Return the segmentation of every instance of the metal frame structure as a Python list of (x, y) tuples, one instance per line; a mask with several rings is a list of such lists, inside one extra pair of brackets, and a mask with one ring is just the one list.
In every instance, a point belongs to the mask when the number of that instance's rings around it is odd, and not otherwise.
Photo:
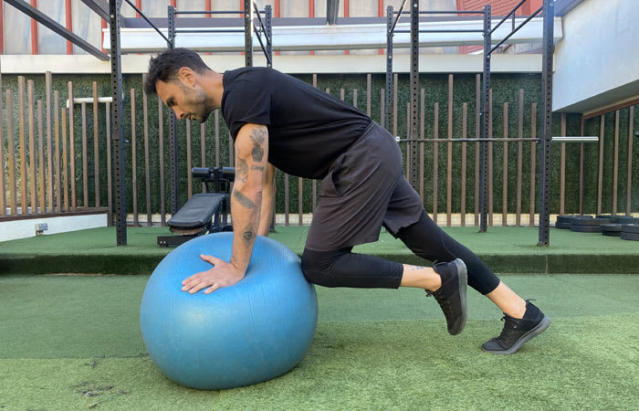
[[(175, 49), (177, 33), (216, 33), (245, 32), (245, 45), (244, 50), (246, 66), (253, 66), (253, 50), (252, 33), (255, 32), (266, 57), (268, 67), (272, 67), (272, 38), (270, 30), (272, 17), (272, 9), (267, 5), (264, 11), (259, 11), (253, 0), (244, 0), (244, 11), (183, 11), (177, 10), (172, 6), (168, 6), (167, 10), (168, 24), (168, 38), (128, 0), (124, 0), (143, 16), (146, 22), (158, 31), (167, 42), (167, 48)], [(244, 29), (193, 28), (179, 28), (177, 22), (177, 15), (195, 15), (195, 14), (218, 15), (233, 15), (244, 16)], [(169, 117), (170, 191), (170, 214), (175, 214), (178, 209), (178, 178), (179, 174), (178, 165), (177, 120), (174, 113), (170, 110)], [(253, 15), (255, 11), (260, 25), (259, 29), (253, 22)], [(262, 41), (261, 34), (263, 34), (266, 41)], [(261, 17), (262, 13), (265, 17), (264, 22)]]
[[(519, 25), (515, 27), (515, 12), (528, 0), (522, 0), (492, 28), (491, 6), (486, 6), (480, 11), (419, 11), (419, 2), (411, 2), (411, 9), (408, 13), (403, 11), (405, 0), (396, 13), (391, 5), (387, 9), (387, 60), (386, 83), (386, 128), (390, 128), (392, 117), (391, 111), (393, 87), (392, 71), (393, 47), (393, 35), (404, 31), (394, 29), (402, 15), (410, 14), (411, 49), (410, 54), (410, 93), (411, 97), (410, 112), (410, 125), (408, 138), (398, 140), (410, 143), (410, 182), (415, 188), (418, 183), (418, 142), (431, 140), (418, 138), (418, 122), (419, 44), (419, 33), (466, 32), (482, 32), (484, 39), (482, 84), (480, 103), (481, 132), (479, 138), (469, 139), (451, 139), (456, 142), (465, 141), (480, 142), (480, 232), (487, 232), (488, 200), (488, 141), (501, 141), (489, 135), (488, 124), (491, 55), (496, 50), (533, 18), (543, 11), (543, 42), (542, 67), (543, 121), (541, 138), (517, 139), (527, 141), (540, 142), (539, 197), (539, 211), (540, 217), (538, 246), (549, 246), (550, 182), (551, 158), (550, 146), (553, 139), (551, 135), (552, 117), (552, 59), (554, 48), (553, 36), (554, 4), (553, 0), (544, 0), (543, 5)], [(448, 14), (452, 15), (467, 14), (483, 15), (483, 30), (419, 30), (419, 16), (428, 14)], [(492, 44), (492, 34), (512, 16), (512, 27), (510, 33), (494, 46)], [(443, 141), (450, 141), (447, 139), (437, 139)]]
[(116, 231), (116, 240), (118, 246), (127, 245), (126, 211), (126, 185), (124, 168), (125, 164), (124, 157), (124, 130), (121, 115), (123, 111), (123, 97), (121, 63), (120, 42), (119, 34), (120, 20), (120, 8), (122, 4), (122, 0), (109, 0), (110, 31), (111, 49), (111, 65), (112, 107), (112, 133), (111, 137), (112, 143), (113, 157), (114, 207), (114, 212)]
[[(539, 245), (549, 246), (550, 189), (552, 105), (552, 60), (554, 48), (553, 36), (555, 8), (553, 0), (543, 0), (543, 6), (515, 28), (515, 13), (526, 0), (521, 0), (496, 26), (492, 28), (491, 9), (489, 5), (480, 11), (419, 11), (419, 2), (411, 2), (411, 11), (403, 12), (405, 0), (398, 12), (394, 12), (392, 6), (387, 7), (387, 22), (386, 125), (389, 129), (391, 124), (393, 37), (394, 33), (410, 32), (410, 54), (411, 122), (408, 139), (403, 140), (410, 142), (411, 184), (417, 185), (418, 150), (418, 132), (419, 33), (443, 33), (482, 32), (484, 37), (484, 48), (481, 108), (481, 134), (479, 138), (466, 140), (480, 142), (481, 152), (480, 185), (481, 233), (487, 230), (487, 171), (488, 142), (501, 140), (488, 135), (488, 97), (490, 86), (490, 55), (534, 17), (543, 12), (542, 80), (543, 110), (542, 137), (520, 140), (540, 142), (539, 199)], [(266, 56), (268, 66), (272, 67), (272, 12), (270, 6), (266, 6), (265, 11), (258, 11), (252, 0), (244, 0), (244, 10), (227, 12), (199, 11), (178, 11), (168, 6), (168, 37), (129, 0), (101, 0), (80, 0), (101, 17), (110, 21), (110, 57), (22, 0), (3, 0), (101, 60), (110, 59), (113, 98), (112, 135), (114, 155), (115, 201), (115, 211), (118, 245), (126, 245), (126, 199), (124, 165), (123, 125), (121, 119), (123, 94), (122, 83), (120, 37), (121, 14), (120, 9), (123, 1), (129, 4), (167, 43), (167, 47), (174, 48), (177, 33), (234, 32), (239, 30), (191, 29), (181, 29), (177, 27), (176, 14), (236, 14), (244, 16), (244, 27), (245, 39), (245, 64), (251, 67), (253, 60), (252, 27)], [(475, 14), (483, 15), (483, 30), (419, 30), (419, 19), (421, 15), (443, 15)], [(177, 184), (178, 170), (177, 165), (176, 120), (172, 111), (170, 117), (171, 177), (171, 212), (176, 213), (178, 196)], [(492, 45), (492, 33), (511, 17), (512, 21), (511, 32), (496, 45)], [(410, 31), (394, 30), (402, 14), (410, 14)], [(569, 9), (580, 1), (565, 0), (559, 8)], [(254, 10), (260, 25), (259, 29), (253, 23)], [(334, 9), (338, 1), (331, 0), (328, 5)], [(265, 45), (261, 37), (262, 32), (265, 37)], [(262, 22), (261, 13), (266, 17)]]
[[(91, 44), (83, 38), (77, 35), (28, 3), (22, 0), (4, 0), (4, 1), (48, 28), (99, 59), (105, 61), (109, 60), (109, 56)], [(100, 16), (106, 19), (110, 17), (105, 13), (101, 13), (106, 11), (99, 6), (96, 0), (81, 0), (95, 11), (101, 10)]]
[[(123, 0), (109, 0), (110, 33), (111, 47), (111, 77), (113, 98), (112, 135), (114, 155), (114, 178), (116, 229), (118, 246), (127, 244), (126, 231), (126, 199), (124, 169), (124, 161), (123, 126), (121, 119), (123, 93), (122, 88), (121, 56), (120, 43), (120, 10)], [(229, 30), (201, 29), (179, 29), (175, 15), (184, 14), (237, 14), (244, 17), (245, 49), (245, 61), (247, 66), (251, 66), (253, 57), (252, 34), (254, 30), (257, 35), (263, 50), (267, 58), (268, 66), (272, 67), (271, 7), (267, 6), (264, 11), (259, 11), (251, 0), (244, 0), (244, 11), (219, 12), (205, 11), (179, 11), (170, 5), (167, 10), (168, 18), (168, 37), (129, 0), (125, 0), (167, 43), (167, 48), (174, 49), (176, 42), (177, 33), (212, 32), (225, 32)], [(178, 207), (178, 173), (177, 120), (171, 110), (169, 115), (170, 145), (170, 167), (171, 171), (170, 188), (170, 210), (172, 214), (176, 214)], [(259, 31), (253, 24), (253, 11), (257, 14), (260, 25)], [(260, 34), (264, 34), (266, 47), (262, 41)], [(262, 21), (260, 14), (265, 14), (265, 22)]]

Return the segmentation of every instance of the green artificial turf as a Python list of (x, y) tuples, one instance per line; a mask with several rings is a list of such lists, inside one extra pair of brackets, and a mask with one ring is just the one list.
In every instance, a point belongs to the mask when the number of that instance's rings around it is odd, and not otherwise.
[[(537, 247), (538, 232), (536, 228), (526, 227), (490, 227), (487, 233), (478, 233), (476, 226), (444, 228), (451, 236), (475, 252), (497, 273), (639, 273), (639, 243), (635, 241), (624, 241), (617, 237), (608, 237), (594, 233), (576, 233), (569, 230), (551, 229), (551, 245), (547, 247)], [(157, 247), (157, 236), (170, 233), (166, 227), (137, 227), (128, 229), (128, 246), (116, 247), (115, 227), (86, 230), (4, 242), (0, 243), (0, 274), (81, 273), (149, 274), (170, 249)], [(415, 256), (400, 241), (383, 231), (378, 242), (355, 247), (355, 252), (368, 253), (404, 263), (423, 264), (423, 260)], [(292, 226), (278, 226), (272, 238), (286, 245), (299, 255), (303, 250), (308, 227)]]
[(637, 409), (639, 394), (639, 275), (505, 275), (504, 280), (524, 297), (531, 298), (552, 318), (552, 327), (511, 356), (496, 356), (479, 351), (482, 342), (500, 333), (500, 312), (485, 298), (472, 291), (469, 295), (469, 319), (463, 334), (453, 337), (446, 333), (445, 322), (434, 300), (425, 298), (421, 289), (367, 290), (317, 288), (320, 308), (317, 332), (311, 348), (299, 366), (283, 376), (254, 386), (220, 391), (196, 391), (172, 383), (159, 372), (147, 355), (138, 328), (138, 310), (147, 276), (84, 276), (10, 275), (0, 277), (0, 410), (74, 410), (97, 409), (107, 410), (316, 409), (595, 409), (618, 410)]

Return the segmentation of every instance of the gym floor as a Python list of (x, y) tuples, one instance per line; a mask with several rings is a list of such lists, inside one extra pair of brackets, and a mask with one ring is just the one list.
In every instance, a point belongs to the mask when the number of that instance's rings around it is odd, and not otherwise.
[[(439, 307), (420, 290), (365, 290), (317, 288), (320, 310), (316, 336), (306, 357), (295, 369), (279, 378), (253, 386), (222, 391), (196, 391), (172, 383), (158, 371), (146, 353), (139, 330), (139, 304), (149, 274), (123, 275), (113, 270), (122, 259), (125, 273), (145, 270), (168, 251), (153, 245), (160, 228), (130, 229), (128, 248), (116, 248), (114, 229), (99, 229), (0, 243), (0, 410), (45, 409), (49, 410), (252, 409), (634, 409), (639, 401), (639, 267), (639, 243), (596, 235), (552, 229), (550, 248), (536, 247), (536, 229), (494, 227), (480, 235), (474, 227), (446, 229), (493, 265), (504, 281), (526, 298), (532, 298), (552, 319), (551, 327), (512, 356), (496, 356), (480, 351), (481, 343), (499, 334), (501, 313), (486, 299), (471, 290), (469, 294), (469, 320), (462, 335), (449, 337)], [(400, 244), (384, 233), (380, 242), (358, 249), (400, 259), (411, 259)], [(304, 227), (280, 227), (273, 237), (300, 253), (305, 235)], [(14, 267), (29, 260), (37, 270), (22, 271)], [(55, 266), (66, 258), (82, 266), (63, 272), (73, 264)], [(524, 261), (513, 274), (507, 273), (517, 260)], [(560, 260), (580, 260), (579, 268)], [(78, 270), (100, 267), (110, 274), (98, 274), (99, 270)], [(558, 272), (557, 263), (572, 269)], [(610, 270), (592, 271), (606, 265)], [(138, 255), (143, 259), (125, 262)]]

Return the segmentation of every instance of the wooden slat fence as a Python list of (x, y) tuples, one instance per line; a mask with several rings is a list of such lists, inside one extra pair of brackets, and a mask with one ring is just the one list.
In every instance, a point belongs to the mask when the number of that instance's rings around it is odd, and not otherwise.
[[(69, 80), (64, 91), (53, 89), (54, 78), (48, 72), (44, 77), (44, 91), (35, 90), (34, 79), (18, 76), (15, 87), (5, 89), (0, 76), (0, 216), (63, 214), (81, 208), (107, 208), (111, 219), (112, 200), (110, 103), (100, 101), (100, 85), (94, 81), (77, 111), (74, 96), (80, 89)], [(421, 88), (419, 97), (419, 142), (399, 142), (408, 174), (410, 144), (419, 144), (418, 192), (427, 210), (441, 225), (479, 225), (479, 143), (471, 141), (479, 136), (480, 76), (464, 80), (450, 74), (447, 78), (447, 90), (437, 97), (430, 87)], [(599, 134), (599, 145), (560, 143), (553, 147), (553, 166), (557, 171), (551, 213), (591, 213), (630, 214), (638, 211), (639, 205), (632, 202), (633, 179), (637, 179), (636, 160), (633, 164), (633, 142), (637, 119), (632, 106), (589, 118), (559, 114), (555, 116), (560, 135)], [(537, 169), (537, 143), (521, 140), (537, 136), (538, 104), (521, 88), (511, 95), (513, 101), (494, 101), (496, 94), (490, 93), (489, 134), (502, 140), (489, 143), (489, 225), (533, 225), (538, 204)], [(135, 225), (165, 224), (168, 216), (166, 209), (169, 176), (166, 172), (168, 136), (167, 110), (155, 96), (148, 96), (138, 88), (129, 88), (128, 101), (130, 117), (126, 119), (128, 202), (131, 222)], [(179, 125), (180, 205), (196, 192), (205, 191), (205, 186), (189, 176), (191, 167), (233, 165), (232, 140), (217, 109), (197, 131), (189, 120)], [(380, 123), (385, 117), (385, 109), (392, 109), (392, 124), (386, 125), (395, 137), (407, 138), (410, 107), (399, 87), (405, 80), (396, 74), (393, 79), (395, 86), (391, 107), (384, 107), (385, 90), (368, 74), (363, 89), (337, 87), (337, 97), (369, 114)], [(277, 171), (277, 223), (306, 225), (318, 202), (317, 182), (289, 176)], [(462, 102), (454, 91), (474, 81), (475, 97)], [(312, 85), (319, 88), (321, 81), (313, 74)], [(398, 107), (406, 108), (406, 115), (398, 116)], [(143, 193), (138, 182), (144, 181)]]

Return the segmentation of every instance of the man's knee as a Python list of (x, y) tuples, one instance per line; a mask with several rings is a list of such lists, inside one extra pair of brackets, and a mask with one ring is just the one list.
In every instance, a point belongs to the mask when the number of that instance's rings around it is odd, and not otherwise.
[(333, 265), (339, 256), (344, 253), (340, 251), (316, 251), (305, 249), (302, 255), (301, 263), (303, 272), (306, 279), (311, 283), (328, 287), (335, 287), (335, 276), (333, 272)]

